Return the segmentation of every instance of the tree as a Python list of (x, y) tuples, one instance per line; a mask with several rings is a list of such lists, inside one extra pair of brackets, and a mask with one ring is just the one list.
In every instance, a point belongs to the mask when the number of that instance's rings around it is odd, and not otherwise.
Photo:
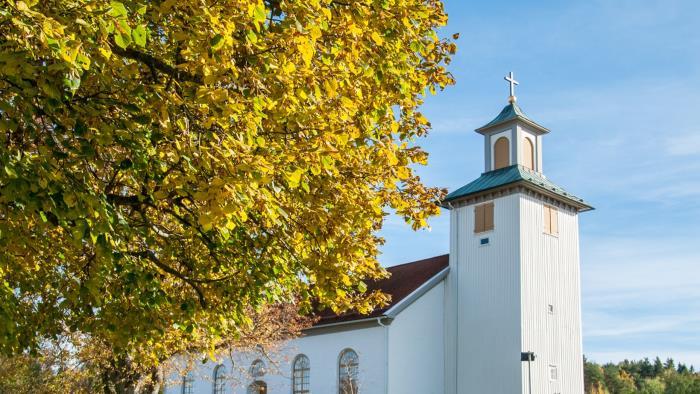
[(251, 323), (251, 313), (267, 305), (289, 303), (308, 313), (313, 303), (339, 311), (354, 308), (364, 313), (388, 300), (382, 293), (366, 293), (364, 282), (387, 274), (375, 261), (381, 239), (376, 236), (389, 209), (402, 216), (415, 230), (426, 226), (426, 218), (437, 213), (444, 190), (423, 186), (412, 166), (426, 163), (427, 156), (414, 142), (428, 133), (429, 123), (418, 110), (425, 92), (443, 88), (453, 82), (445, 67), (456, 46), (435, 33), (448, 19), (439, 0), (362, 0), (358, 1), (206, 0), (198, 2), (138, 0), (6, 1), (0, 9), (0, 273), (0, 351), (10, 355), (37, 348), (42, 339), (78, 333), (106, 345), (132, 362), (152, 365), (194, 343), (213, 350), (223, 339), (239, 337)]
[(605, 376), (603, 370), (599, 365), (588, 361), (584, 358), (584, 391), (589, 394), (604, 394), (608, 391), (606, 389)]
[(84, 368), (80, 362), (76, 363), (71, 354), (71, 348), (66, 341), (57, 341), (53, 343), (44, 343), (39, 352), (32, 354), (20, 354), (8, 357), (0, 355), (0, 392), (5, 393), (48, 394), (63, 392), (86, 394), (95, 392), (100, 389), (96, 377), (91, 370)]
[(665, 390), (665, 384), (661, 378), (657, 377), (652, 379), (648, 378), (643, 380), (641, 384), (639, 392), (645, 394), (664, 394)]
[(628, 394), (636, 392), (636, 387), (632, 376), (623, 369), (613, 364), (607, 364), (602, 367), (605, 375), (606, 386), (611, 394)]
[(654, 361), (654, 365), (653, 370), (654, 376), (660, 376), (662, 373), (664, 369), (664, 367), (663, 363), (660, 358), (660, 357), (657, 356)]

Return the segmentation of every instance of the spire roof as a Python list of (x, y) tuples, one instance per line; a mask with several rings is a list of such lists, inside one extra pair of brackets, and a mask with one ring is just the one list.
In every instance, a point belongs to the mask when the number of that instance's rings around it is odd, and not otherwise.
[(542, 126), (527, 117), (519, 106), (513, 101), (506, 105), (500, 113), (491, 121), (485, 125), (475, 130), (480, 133), (481, 133), (494, 127), (514, 120), (519, 120), (540, 132), (543, 134), (549, 132), (549, 129)]
[(513, 165), (504, 168), (484, 173), (477, 179), (470, 183), (448, 194), (442, 203), (444, 204), (464, 197), (484, 192), (504, 186), (518, 183), (561, 200), (565, 201), (583, 211), (593, 209), (586, 201), (564, 190), (564, 189), (550, 181), (541, 174), (530, 170), (520, 165)]

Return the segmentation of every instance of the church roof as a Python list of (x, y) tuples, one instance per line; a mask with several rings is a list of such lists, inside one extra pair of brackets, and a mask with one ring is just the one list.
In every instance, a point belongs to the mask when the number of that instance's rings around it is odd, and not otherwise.
[(519, 106), (515, 102), (511, 102), (503, 108), (503, 110), (491, 121), (485, 125), (475, 130), (478, 132), (484, 131), (513, 120), (519, 120), (527, 124), (543, 133), (549, 133), (548, 129), (540, 125), (527, 117)]
[(422, 286), (428, 284), (434, 278), (446, 270), (449, 265), (449, 254), (439, 256), (404, 264), (392, 266), (387, 268), (391, 276), (382, 280), (371, 282), (367, 284), (368, 291), (379, 290), (391, 296), (390, 304), (382, 308), (378, 308), (368, 315), (364, 315), (354, 311), (350, 311), (343, 314), (336, 314), (329, 309), (319, 313), (320, 318), (313, 326), (318, 326), (388, 316), (390, 310), (417, 293)]
[(553, 194), (567, 201), (581, 210), (589, 210), (593, 208), (582, 199), (564, 190), (564, 189), (550, 181), (541, 174), (530, 170), (520, 165), (513, 165), (511, 166), (484, 173), (477, 179), (466, 185), (448, 194), (442, 203), (445, 203), (470, 195), (486, 191), (507, 185), (521, 182), (537, 190), (542, 191), (548, 194)]

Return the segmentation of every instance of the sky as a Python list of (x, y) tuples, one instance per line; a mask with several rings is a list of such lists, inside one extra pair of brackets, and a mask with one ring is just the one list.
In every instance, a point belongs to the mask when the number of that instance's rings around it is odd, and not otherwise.
[[(428, 97), (422, 109), (434, 127), (431, 133), (418, 143), (430, 154), (429, 164), (417, 170), (426, 184), (453, 190), (477, 178), (483, 171), (483, 141), (473, 130), (493, 119), (507, 103), (508, 85), (502, 78), (511, 70), (520, 83), (516, 91), (519, 106), (532, 119), (550, 129), (543, 142), (544, 174), (551, 180), (591, 203), (596, 209), (580, 216), (583, 340), (584, 354), (598, 363), (660, 356), (700, 367), (700, 93), (700, 34), (697, 21), (700, 5), (698, 0), (506, 1), (481, 2), (445, 0), (450, 24), (441, 33), (446, 36), (459, 32), (458, 51), (449, 67), (458, 83), (434, 97)], [(431, 229), (414, 232), (397, 217), (389, 217), (381, 234), (386, 240), (379, 261), (388, 266), (449, 252), (449, 214), (445, 211), (431, 221)]]

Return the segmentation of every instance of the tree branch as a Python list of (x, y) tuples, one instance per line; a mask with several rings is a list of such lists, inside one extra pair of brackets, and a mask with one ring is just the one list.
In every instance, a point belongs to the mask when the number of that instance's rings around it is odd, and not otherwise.
[(177, 69), (164, 61), (146, 53), (137, 50), (132, 48), (128, 48), (124, 49), (111, 42), (110, 45), (113, 53), (123, 57), (141, 62), (151, 68), (159, 71), (170, 76), (173, 79), (179, 82), (192, 82), (200, 84), (204, 81), (201, 76)]

